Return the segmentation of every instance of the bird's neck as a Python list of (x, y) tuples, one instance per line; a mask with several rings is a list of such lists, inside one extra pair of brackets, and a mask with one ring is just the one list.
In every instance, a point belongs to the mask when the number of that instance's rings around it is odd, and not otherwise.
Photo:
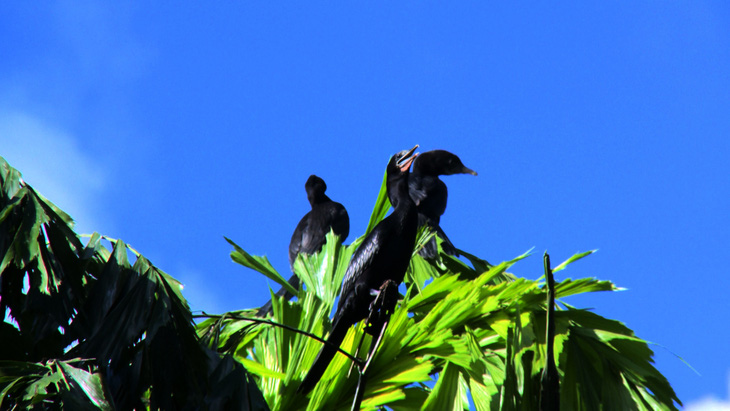
[(428, 161), (423, 159), (419, 157), (416, 160), (413, 165), (412, 174), (422, 176), (429, 176), (438, 177), (439, 173)]
[(409, 205), (414, 205), (409, 195), (408, 188), (408, 174), (397, 177), (388, 187), (388, 196), (396, 212), (400, 209), (406, 209)]
[(326, 202), (330, 202), (331, 200), (326, 194), (322, 193), (320, 194), (316, 194), (309, 198), (310, 205), (313, 206), (317, 204), (321, 204)]

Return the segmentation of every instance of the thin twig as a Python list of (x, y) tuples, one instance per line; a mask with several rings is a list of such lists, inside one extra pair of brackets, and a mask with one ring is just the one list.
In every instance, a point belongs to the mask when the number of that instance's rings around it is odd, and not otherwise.
[[(363, 398), (366, 382), (366, 374), (370, 364), (375, 354), (381, 343), (392, 313), (397, 303), (397, 286), (393, 280), (387, 280), (380, 288), (377, 296), (370, 308), (371, 312), (366, 321), (365, 332), (371, 334), (375, 339), (370, 348), (368, 355), (364, 364), (358, 364), (359, 372), (358, 383), (352, 405), (351, 411), (359, 410)], [(376, 323), (381, 323), (379, 332), (377, 334), (373, 332), (372, 327), (375, 327)]]
[[(364, 331), (361, 336), (355, 353), (355, 357), (358, 357), (363, 343), (364, 339), (366, 333)], [(352, 363), (348, 371), (347, 377), (349, 378), (352, 372), (355, 363)], [(357, 364), (360, 369), (361, 364), (363, 363), (359, 363)]]
[(332, 343), (311, 333), (283, 324), (259, 318), (251, 317), (246, 317), (228, 313), (223, 315), (208, 314), (203, 311), (201, 315), (193, 315), (193, 318), (213, 318), (217, 319), (224, 318), (228, 318), (247, 321), (275, 326), (282, 328), (304, 335), (335, 348), (341, 353), (356, 363), (361, 364), (361, 360)]

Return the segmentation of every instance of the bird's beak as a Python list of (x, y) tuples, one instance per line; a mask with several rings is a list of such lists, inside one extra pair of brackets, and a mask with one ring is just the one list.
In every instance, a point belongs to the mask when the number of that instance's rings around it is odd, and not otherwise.
[(396, 164), (402, 172), (407, 172), (409, 169), (412, 163), (418, 155), (415, 151), (420, 145), (415, 145), (412, 149), (408, 150), (400, 160)]
[(477, 172), (464, 166), (461, 172), (465, 174), (470, 174), (474, 176), (476, 176), (478, 175)]

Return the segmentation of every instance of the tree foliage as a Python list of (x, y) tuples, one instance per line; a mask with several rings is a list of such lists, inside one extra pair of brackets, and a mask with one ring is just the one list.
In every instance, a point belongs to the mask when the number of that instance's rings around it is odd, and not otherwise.
[[(528, 253), (495, 265), (463, 251), (470, 264), (442, 253), (436, 261), (424, 260), (416, 251), (434, 234), (422, 231), (406, 275), (403, 297), (392, 316), (381, 345), (367, 371), (367, 383), (362, 403), (362, 409), (427, 410), (465, 410), (472, 404), (478, 410), (538, 410), (541, 374), (546, 362), (546, 288), (543, 279), (533, 280), (517, 277), (507, 271), (518, 261), (527, 257)], [(307, 287), (298, 293), (298, 301), (288, 302), (274, 297), (273, 322), (288, 325), (286, 329), (267, 324), (254, 324), (245, 318), (252, 311), (241, 311), (211, 318), (199, 324), (199, 335), (218, 351), (229, 353), (244, 364), (256, 378), (271, 410), (291, 410), (350, 409), (358, 379), (358, 367), (345, 355), (337, 354), (320, 382), (306, 399), (295, 392), (323, 343), (295, 330), (301, 330), (324, 338), (332, 326), (329, 318), (351, 255), (363, 239), (364, 235), (349, 245), (338, 245), (331, 233), (321, 253), (297, 257), (293, 268)], [(621, 323), (561, 302), (555, 314), (555, 360), (561, 380), (560, 402), (563, 409), (675, 409), (680, 402), (667, 380), (653, 366), (652, 353), (647, 344)], [(555, 284), (556, 299), (580, 293), (618, 290), (611, 282), (584, 277), (576, 280), (567, 279)], [(234, 248), (231, 256), (234, 261), (261, 273), (282, 285), (286, 282), (263, 257), (251, 256), (229, 239)], [(341, 347), (346, 352), (355, 354), (361, 339), (360, 359), (373, 339), (364, 332), (362, 323), (349, 331)], [(382, 186), (367, 230), (384, 217), (390, 207)], [(594, 251), (588, 251), (573, 256), (552, 270), (559, 271)]]
[[(272, 322), (250, 321), (255, 309), (206, 316), (196, 327), (179, 283), (122, 241), (94, 234), (83, 240), (74, 232), (71, 218), (34, 190), (0, 156), (0, 308), (5, 318), (0, 329), (0, 409), (52, 408), (89, 409), (258, 409), (289, 410), (350, 409), (360, 369), (346, 356), (338, 353), (309, 397), (295, 392), (323, 343), (313, 336), (325, 337), (332, 326), (330, 317), (349, 259), (365, 235), (346, 245), (338, 245), (331, 233), (321, 253), (299, 256), (293, 266), (305, 286), (291, 303), (274, 297)], [(362, 409), (447, 410), (537, 409), (541, 375), (546, 359), (546, 291), (544, 281), (518, 277), (508, 272), (529, 253), (495, 265), (463, 251), (467, 262), (441, 253), (437, 260), (423, 260), (416, 251), (434, 234), (421, 231), (398, 303), (367, 372)], [(623, 324), (560, 302), (555, 313), (555, 359), (560, 377), (560, 402), (563, 409), (675, 409), (679, 401), (668, 382), (654, 367), (650, 347)], [(617, 290), (612, 283), (589, 278), (556, 282), (555, 297), (559, 299), (580, 293)], [(284, 285), (286, 281), (264, 257), (252, 256), (231, 240), (233, 260)], [(360, 324), (349, 330), (341, 349), (354, 355), (362, 339), (361, 359), (373, 341)], [(367, 230), (371, 230), (390, 208), (384, 189), (380, 191)], [(592, 252), (577, 254), (553, 269), (558, 271)]]
[(222, 356), (201, 344), (196, 334), (190, 310), (181, 293), (181, 285), (120, 240), (106, 239), (95, 233), (84, 244), (74, 231), (71, 218), (21, 180), (20, 173), (0, 157), (0, 310), (5, 318), (0, 331), (0, 408), (48, 407), (63, 404), (73, 409), (145, 409), (207, 408), (213, 406), (260, 409), (266, 408), (260, 393), (242, 365), (228, 356)]

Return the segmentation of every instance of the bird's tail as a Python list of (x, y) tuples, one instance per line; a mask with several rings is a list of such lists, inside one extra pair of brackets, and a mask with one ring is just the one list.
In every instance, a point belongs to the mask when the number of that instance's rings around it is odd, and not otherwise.
[[(258, 317), (265, 317), (272, 312), (272, 301), (270, 300), (262, 306), (258, 311), (256, 315)], [(294, 296), (283, 287), (282, 286), (276, 293), (275, 295), (279, 297), (283, 296), (286, 301), (292, 300), (290, 299)], [(287, 282), (295, 289), (299, 289), (300, 285), (300, 281), (299, 277), (294, 273)]]
[[(437, 226), (437, 235), (443, 240), (441, 245), (443, 250), (446, 254), (458, 257), (459, 255), (455, 247), (440, 226)], [(435, 238), (431, 239), (435, 242)]]
[(419, 252), (422, 257), (428, 259), (433, 259), (437, 257), (438, 253), (438, 247), (436, 237), (437, 236), (443, 240), (441, 245), (442, 249), (446, 254), (459, 257), (459, 255), (455, 247), (442, 229), (437, 221), (433, 221), (419, 213), (419, 226), (424, 225), (430, 225), (436, 231), (436, 235), (429, 240)]
[(350, 325), (348, 321), (340, 321), (342, 318), (336, 318), (332, 331), (327, 339), (327, 343), (322, 348), (316, 358), (312, 366), (300, 385), (297, 391), (301, 393), (306, 394), (312, 390), (321, 378), (336, 353), (338, 348), (346, 335)]

